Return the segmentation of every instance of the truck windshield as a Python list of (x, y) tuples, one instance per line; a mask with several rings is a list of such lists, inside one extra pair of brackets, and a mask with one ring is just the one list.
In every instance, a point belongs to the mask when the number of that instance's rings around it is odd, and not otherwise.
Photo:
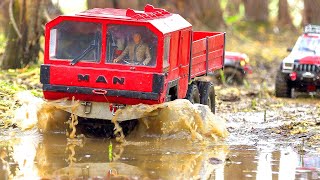
[(64, 21), (59, 24), (53, 27), (50, 31), (50, 38), (49, 53), (50, 59), (59, 60), (72, 60), (72, 66), (79, 61), (96, 62), (100, 61), (101, 51), (101, 24), (98, 23), (84, 22), (68, 21)]
[(132, 66), (132, 65), (143, 66), (156, 66), (156, 54), (158, 39), (156, 35), (144, 26), (122, 25), (111, 24), (106, 28), (108, 28), (107, 35), (106, 59), (106, 63), (111, 63), (126, 64)]
[(300, 37), (297, 42), (293, 50), (293, 51), (298, 52), (306, 52), (310, 53), (319, 54), (320, 52), (320, 38), (312, 37)]

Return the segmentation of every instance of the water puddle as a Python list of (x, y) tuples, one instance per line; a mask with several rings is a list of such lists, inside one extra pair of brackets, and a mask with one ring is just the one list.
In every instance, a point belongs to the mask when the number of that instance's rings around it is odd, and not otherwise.
[[(133, 145), (127, 145), (123, 146), (113, 140), (97, 139), (83, 139), (76, 144), (68, 142), (64, 134), (52, 134), (50, 135), (45, 135), (40, 138), (33, 136), (27, 136), (19, 137), (17, 141), (11, 142), (7, 144), (1, 144), (0, 161), (1, 168), (0, 175), (0, 179), (37, 179), (41, 178), (54, 179), (86, 179), (90, 178), (103, 179), (113, 178), (126, 179), (235, 179), (282, 179), (316, 179), (320, 178), (320, 159), (318, 154), (300, 154), (290, 147), (277, 149), (263, 145), (259, 146), (225, 145), (214, 143), (203, 145), (185, 140), (174, 139), (162, 140), (155, 138), (147, 138), (141, 139)], [(130, 137), (126, 140), (135, 142)]]
[[(152, 106), (140, 105), (118, 111), (113, 120), (114, 122), (120, 113), (143, 113), (143, 118), (139, 120), (139, 126), (124, 139), (120, 135), (120, 139), (87, 138), (76, 133), (77, 118), (59, 109), (77, 107), (76, 100), (71, 107), (58, 107), (59, 102), (45, 103), (40, 99), (28, 101), (24, 93), (25, 105), (16, 112), (21, 116), (16, 116), (14, 122), (18, 128), (9, 127), (0, 131), (0, 179), (118, 179), (234, 179), (319, 179), (320, 157), (317, 151), (306, 151), (302, 148), (294, 148), (303, 142), (292, 139), (280, 141), (275, 135), (266, 130), (284, 125), (283, 119), (288, 118), (294, 109), (285, 106), (282, 114), (276, 111), (227, 113), (216, 115), (211, 114), (206, 106), (193, 105), (183, 100)], [(311, 110), (306, 118), (311, 118), (315, 116)], [(295, 113), (303, 113), (304, 109), (298, 109)], [(226, 126), (230, 132), (229, 137)]]

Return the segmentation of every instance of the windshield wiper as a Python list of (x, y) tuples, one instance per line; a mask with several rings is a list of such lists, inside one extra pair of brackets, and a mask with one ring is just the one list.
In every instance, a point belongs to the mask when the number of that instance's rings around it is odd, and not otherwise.
[(95, 44), (90, 44), (82, 53), (71, 61), (70, 65), (74, 66), (72, 65), (74, 65), (78, 62), (85, 56), (90, 52), (96, 48), (98, 46)]
[(97, 48), (98, 48), (99, 44), (100, 33), (97, 33), (95, 38), (89, 46), (78, 56), (71, 61), (70, 65), (72, 65), (72, 66), (79, 62), (80, 60), (93, 50)]

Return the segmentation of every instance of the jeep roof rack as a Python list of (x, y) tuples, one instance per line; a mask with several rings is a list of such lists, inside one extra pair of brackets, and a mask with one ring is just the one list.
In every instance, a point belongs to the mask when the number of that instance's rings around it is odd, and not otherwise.
[(304, 31), (305, 34), (311, 33), (316, 34), (320, 34), (320, 26), (318, 25), (314, 25), (308, 24), (310, 25), (305, 26)]

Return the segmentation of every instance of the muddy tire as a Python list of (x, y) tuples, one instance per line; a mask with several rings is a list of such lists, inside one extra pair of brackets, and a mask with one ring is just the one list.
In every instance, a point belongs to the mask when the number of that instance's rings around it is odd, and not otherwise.
[(291, 88), (289, 88), (286, 76), (281, 71), (280, 69), (277, 73), (276, 77), (275, 88), (275, 96), (278, 97), (291, 97), (291, 92), (290, 94)]
[[(111, 139), (109, 138), (115, 138), (117, 135), (114, 134), (114, 125), (111, 121), (107, 120), (94, 119), (80, 118), (79, 116), (79, 122), (77, 126), (76, 125), (77, 130), (80, 134), (84, 134), (87, 137), (99, 137)], [(122, 130), (125, 136), (126, 136), (135, 128), (138, 123), (138, 120), (127, 120), (129, 121), (125, 121), (119, 122), (119, 124), (122, 128)]]
[(200, 103), (204, 105), (208, 105), (212, 113), (215, 113), (215, 93), (214, 86), (212, 82), (200, 82), (199, 88), (200, 90)]
[(231, 85), (243, 85), (244, 75), (241, 71), (235, 68), (231, 67), (225, 67), (223, 73), (224, 71), (225, 80), (226, 84)]
[(192, 83), (192, 84), (189, 85), (188, 88), (186, 96), (185, 100), (186, 99), (188, 99), (191, 103), (195, 104), (193, 103), (200, 103), (200, 95), (199, 90), (197, 86), (197, 85)]

